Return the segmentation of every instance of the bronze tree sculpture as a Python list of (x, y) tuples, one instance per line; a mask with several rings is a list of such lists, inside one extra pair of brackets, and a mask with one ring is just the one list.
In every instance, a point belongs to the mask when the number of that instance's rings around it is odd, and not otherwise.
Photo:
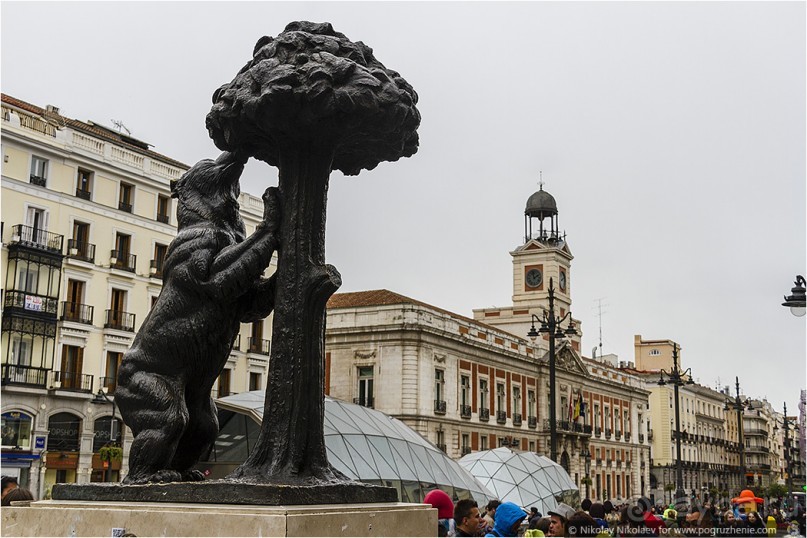
[(206, 124), (211, 137), (220, 149), (252, 156), (279, 168), (279, 194), (281, 210), (274, 308), (273, 339), (263, 420), (259, 438), (248, 459), (229, 476), (253, 483), (318, 484), (339, 482), (345, 478), (328, 464), (323, 435), (324, 348), (325, 308), (328, 299), (342, 283), (336, 268), (325, 263), (324, 251), (327, 191), (330, 172), (336, 169), (350, 176), (376, 167), (380, 162), (411, 156), (417, 151), (419, 118), (416, 91), (396, 72), (386, 69), (373, 55), (372, 49), (360, 42), (352, 42), (328, 23), (292, 22), (276, 38), (264, 37), (258, 41), (251, 59), (230, 83), (216, 90)]

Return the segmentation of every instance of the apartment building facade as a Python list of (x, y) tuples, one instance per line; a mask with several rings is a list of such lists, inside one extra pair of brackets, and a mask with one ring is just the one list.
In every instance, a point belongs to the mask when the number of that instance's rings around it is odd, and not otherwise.
[[(189, 166), (151, 150), (149, 144), (107, 127), (66, 117), (54, 106), (42, 108), (4, 94), (2, 98), (2, 266), (4, 270), (2, 328), (2, 473), (16, 475), (42, 499), (55, 482), (117, 481), (125, 474), (130, 432), (123, 427), (114, 405), (117, 367), (162, 288), (162, 267), (166, 251), (176, 232), (176, 203), (170, 192), (170, 181), (180, 178)], [(213, 390), (216, 396), (263, 387), (268, 363), (270, 320), (243, 327), (226, 367)], [(242, 193), (239, 202), (248, 233), (254, 230), (263, 214), (262, 199)], [(102, 462), (99, 449), (110, 444), (123, 447), (123, 462)]]

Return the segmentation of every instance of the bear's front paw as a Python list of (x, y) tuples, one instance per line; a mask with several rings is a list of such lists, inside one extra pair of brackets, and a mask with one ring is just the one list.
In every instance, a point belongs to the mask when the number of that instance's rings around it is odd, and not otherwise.
[(188, 470), (181, 473), (181, 477), (182, 481), (188, 482), (195, 481), (205, 481), (205, 476), (201, 471), (197, 470)]
[(279, 190), (276, 186), (267, 188), (262, 197), (264, 205), (263, 223), (267, 230), (274, 233), (279, 228), (281, 219), (280, 210), (281, 205), (280, 201)]

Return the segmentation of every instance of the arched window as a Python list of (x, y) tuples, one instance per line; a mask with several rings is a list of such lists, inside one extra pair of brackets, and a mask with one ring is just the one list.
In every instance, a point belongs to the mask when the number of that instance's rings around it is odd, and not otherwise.
[(53, 415), (49, 419), (48, 424), (49, 434), (48, 436), (47, 451), (78, 452), (80, 448), (80, 441), (81, 419), (77, 416), (70, 413), (58, 413)]
[(121, 433), (122, 431), (120, 419), (116, 418), (114, 419), (110, 416), (98, 418), (94, 423), (93, 453), (97, 453), (103, 446), (110, 444), (110, 439), (115, 446), (121, 446)]
[(2, 446), (11, 448), (30, 449), (32, 424), (32, 417), (25, 413), (18, 411), (11, 411), (2, 414)]

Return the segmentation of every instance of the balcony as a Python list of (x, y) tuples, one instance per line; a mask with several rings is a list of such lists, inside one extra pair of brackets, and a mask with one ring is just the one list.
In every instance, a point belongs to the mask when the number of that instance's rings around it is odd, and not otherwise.
[(640, 443), (644, 443), (644, 434), (638, 434), (638, 442)]
[(594, 430), (595, 435), (599, 437), (602, 433), (602, 428), (598, 427), (595, 427)]
[(605, 429), (605, 438), (607, 439), (611, 439), (611, 437), (612, 431), (609, 429)]
[(163, 275), (164, 259), (151, 259), (150, 262), (150, 277), (162, 279)]
[(537, 428), (537, 417), (533, 416), (528, 416), (528, 427), (533, 429)]
[(766, 454), (770, 452), (770, 450), (768, 447), (760, 446), (746, 446), (745, 449), (746, 452), (755, 453), (766, 453)]
[(32, 174), (30, 176), (30, 183), (41, 187), (46, 187), (47, 181), (45, 177)]
[(87, 242), (74, 239), (68, 239), (68, 250), (67, 257), (71, 259), (75, 259), (92, 263), (95, 261), (95, 253), (96, 245)]
[(612, 462), (613, 461), (609, 458), (607, 458), (606, 461), (606, 466), (610, 466)]
[(479, 410), (479, 420), (487, 422), (489, 419), (490, 415), (490, 411), (488, 408), (484, 408), (480, 407)]
[(119, 210), (124, 211), (130, 213), (132, 213), (133, 207), (131, 203), (128, 203), (123, 201), (119, 201)]
[(3, 385), (23, 385), (33, 387), (45, 388), (49, 369), (21, 365), (9, 364), (2, 364), (2, 377), (0, 380)]
[(653, 439), (653, 430), (649, 430), (647, 433), (647, 437), (648, 441), (652, 441)]
[(439, 400), (434, 400), (434, 412), (435, 414), (444, 415), (446, 414), (446, 401), (437, 399)]
[(16, 313), (21, 314), (25, 313), (44, 314), (50, 317), (51, 315), (54, 321), (57, 314), (58, 304), (58, 299), (27, 292), (12, 290), (7, 290), (4, 295), (4, 308), (10, 314)]
[(615, 440), (621, 440), (622, 434), (620, 430), (615, 430), (614, 435)]
[(437, 448), (443, 452), (445, 453), (447, 452), (447, 448), (446, 444), (436, 444)]
[(100, 388), (104, 389), (108, 396), (114, 395), (116, 389), (117, 381), (117, 377), (100, 377), (99, 380)]
[(463, 446), (462, 448), (461, 446), (461, 455), (464, 456), (470, 454), (472, 450), (471, 451), (471, 447), (467, 446)]
[(363, 397), (361, 398), (354, 398), (353, 401), (354, 404), (369, 408), (374, 408), (374, 397)]
[(168, 214), (159, 214), (158, 212), (156, 219), (159, 222), (163, 223), (168, 224), (170, 219)]
[(106, 310), (104, 328), (109, 329), (113, 329), (125, 331), (134, 332), (135, 318), (135, 314), (116, 310)]
[(83, 190), (78, 188), (76, 190), (76, 197), (86, 200), (91, 200), (91, 191), (87, 190)]
[(14, 225), (12, 228), (11, 244), (42, 250), (58, 254), (62, 254), (63, 240), (64, 236), (41, 229), (23, 225)]
[(507, 415), (506, 411), (500, 411), (500, 410), (496, 412), (496, 422), (499, 424), (505, 424), (507, 419)]
[(513, 413), (512, 416), (512, 422), (513, 426), (521, 426), (522, 422), (522, 415), (518, 413)]
[(460, 405), (460, 414), (461, 418), (465, 418), (467, 419), (471, 418), (472, 414), (472, 410), (470, 405)]
[(264, 355), (270, 355), (270, 340), (266, 339), (257, 339), (252, 337), (248, 337), (248, 346), (247, 353), (254, 353)]
[(136, 262), (136, 256), (127, 252), (118, 250), (112, 250), (110, 256), (110, 266), (113, 268), (130, 272), (135, 272)]
[(89, 305), (64, 301), (62, 304), (61, 315), (60, 320), (85, 324), (92, 325), (93, 323), (94, 307)]
[(617, 468), (621, 468), (622, 466), (622, 461), (620, 460), (616, 460), (616, 466)]
[(85, 375), (80, 372), (65, 372), (53, 371), (51, 377), (51, 381), (48, 388), (54, 388), (73, 391), (93, 393), (93, 375)]

